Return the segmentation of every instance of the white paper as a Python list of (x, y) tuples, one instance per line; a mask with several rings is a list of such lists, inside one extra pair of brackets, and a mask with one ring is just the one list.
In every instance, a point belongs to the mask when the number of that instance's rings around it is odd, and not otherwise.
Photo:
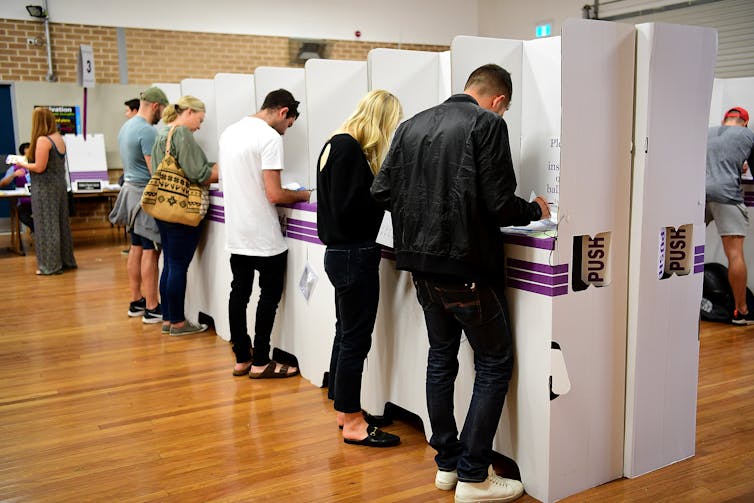
[(18, 155), (14, 154), (9, 154), (6, 158), (6, 164), (10, 165), (11, 164), (17, 164), (22, 161), (27, 163), (27, 160), (25, 156)]
[(391, 215), (390, 211), (385, 211), (383, 218), (376, 240), (377, 243), (390, 248), (393, 248), (393, 231)]

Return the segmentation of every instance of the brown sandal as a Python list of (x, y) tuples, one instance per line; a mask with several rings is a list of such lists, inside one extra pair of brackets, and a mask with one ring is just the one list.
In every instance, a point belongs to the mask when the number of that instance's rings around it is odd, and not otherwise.
[(245, 363), (243, 368), (238, 370), (234, 368), (233, 371), (233, 376), (243, 376), (248, 374), (252, 364), (251, 360), (250, 362)]
[(294, 372), (288, 373), (290, 366), (283, 364), (280, 369), (276, 372), (277, 362), (271, 360), (262, 372), (249, 372), (249, 377), (252, 379), (281, 378), (293, 377), (299, 374), (299, 369), (297, 368)]

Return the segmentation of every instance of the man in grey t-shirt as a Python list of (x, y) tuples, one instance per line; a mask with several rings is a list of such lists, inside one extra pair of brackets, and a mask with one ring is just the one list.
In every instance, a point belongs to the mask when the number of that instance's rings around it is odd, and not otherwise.
[(735, 324), (744, 325), (754, 324), (754, 313), (749, 312), (746, 299), (747, 271), (743, 247), (743, 242), (749, 226), (748, 210), (744, 204), (741, 176), (749, 167), (754, 166), (754, 133), (747, 128), (749, 117), (748, 112), (740, 107), (734, 107), (726, 112), (721, 126), (709, 128), (706, 162), (706, 205), (705, 218), (706, 224), (715, 219), (728, 262), (728, 278), (734, 298), (735, 306), (731, 321)]
[(141, 210), (140, 204), (142, 193), (156, 166), (152, 166), (151, 155), (157, 132), (154, 127), (160, 120), (163, 110), (168, 103), (168, 98), (162, 90), (156, 87), (151, 87), (141, 93), (138, 113), (124, 123), (119, 132), (118, 139), (124, 174), (124, 183), (110, 216), (111, 222), (123, 225), (128, 229), (131, 237), (131, 244), (128, 255), (127, 268), (131, 298), (128, 311), (128, 317), (141, 317), (144, 323), (155, 324), (162, 321), (158, 292), (159, 262), (159, 232), (153, 218)]

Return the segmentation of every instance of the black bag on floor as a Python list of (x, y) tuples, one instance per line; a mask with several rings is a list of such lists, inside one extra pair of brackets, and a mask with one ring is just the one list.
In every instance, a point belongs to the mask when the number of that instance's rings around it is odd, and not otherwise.
[[(730, 323), (735, 304), (731, 288), (728, 279), (728, 269), (721, 264), (715, 263), (705, 263), (704, 269), (703, 293), (700, 312), (702, 319), (708, 321)], [(754, 307), (754, 295), (748, 287), (746, 293), (747, 302), (750, 312)]]

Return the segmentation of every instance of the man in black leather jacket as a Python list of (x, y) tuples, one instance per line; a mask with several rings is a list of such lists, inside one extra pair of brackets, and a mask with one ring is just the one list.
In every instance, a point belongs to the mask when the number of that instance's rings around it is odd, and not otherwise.
[[(513, 366), (512, 334), (504, 291), (505, 286), (502, 226), (521, 225), (550, 216), (546, 201), (540, 197), (529, 203), (515, 195), (516, 184), (506, 124), (502, 117), (510, 105), (512, 85), (509, 73), (497, 65), (489, 64), (476, 69), (469, 77), (463, 93), (451, 96), (448, 100), (411, 118), (398, 128), (386, 158), (370, 192), (391, 211), (397, 268), (412, 272), (419, 302), (424, 310), (430, 345), (427, 369), (427, 401), (432, 431), (431, 444), (437, 451), (436, 487), (446, 490), (456, 489), (456, 501), (512, 501), (524, 492), (520, 482), (498, 477), (490, 467), (492, 443), (500, 418)], [(453, 413), (454, 382), (458, 371), (457, 355), (463, 330), (474, 352), (476, 375), (472, 399), (460, 438)]]

